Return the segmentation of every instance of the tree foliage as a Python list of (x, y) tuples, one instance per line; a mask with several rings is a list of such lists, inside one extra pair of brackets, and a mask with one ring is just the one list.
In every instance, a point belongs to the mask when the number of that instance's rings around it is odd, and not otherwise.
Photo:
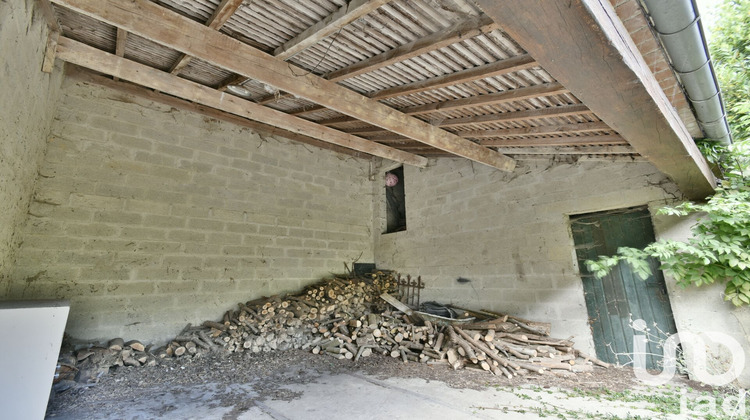
[(734, 139), (750, 139), (750, 0), (726, 0), (718, 7), (718, 19), (711, 29), (712, 40), (709, 46), (715, 71), (722, 90), (722, 94), (727, 110), (727, 117)]
[(726, 0), (720, 7), (717, 23), (712, 29), (713, 40), (710, 46), (716, 72), (722, 91), (735, 144), (725, 148), (708, 142), (701, 145), (708, 160), (717, 165), (722, 174), (721, 183), (714, 194), (704, 203), (687, 202), (659, 209), (659, 214), (678, 216), (699, 215), (697, 222), (692, 228), (692, 235), (687, 241), (661, 240), (648, 245), (644, 249), (620, 248), (617, 254), (586, 262), (589, 271), (599, 277), (605, 276), (620, 262), (629, 263), (640, 278), (645, 279), (651, 274), (648, 262), (651, 257), (661, 261), (661, 269), (671, 276), (682, 286), (701, 286), (720, 282), (725, 284), (725, 300), (737, 306), (750, 305), (750, 173), (750, 86), (750, 0)]

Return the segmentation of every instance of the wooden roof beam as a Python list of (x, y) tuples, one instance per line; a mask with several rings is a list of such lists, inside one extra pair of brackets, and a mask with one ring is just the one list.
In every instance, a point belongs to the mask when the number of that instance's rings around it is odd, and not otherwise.
[(525, 147), (570, 146), (601, 145), (627, 145), (628, 143), (625, 139), (618, 135), (602, 135), (600, 136), (570, 136), (543, 138), (502, 139), (491, 139), (481, 140), (480, 144), (487, 146), (496, 147), (521, 146)]
[(457, 133), (463, 137), (468, 138), (485, 138), (503, 136), (521, 136), (547, 134), (555, 134), (574, 133), (598, 131), (611, 131), (611, 129), (606, 123), (600, 122), (592, 122), (590, 123), (562, 124), (552, 125), (545, 125), (529, 127), (501, 129), (461, 131)]
[[(327, 17), (306, 29), (295, 37), (275, 49), (272, 54), (278, 58), (286, 60), (301, 52), (340, 30), (347, 25), (356, 20), (370, 13), (391, 0), (352, 0)], [(219, 86), (219, 90), (225, 90), (228, 85), (235, 84), (241, 84), (251, 79), (243, 78), (239, 80), (233, 80), (226, 81)], [(269, 99), (264, 98), (258, 102), (264, 104), (277, 99), (277, 95), (270, 95)], [(291, 96), (289, 95), (282, 95), (285, 97)]]
[[(407, 115), (424, 115), (439, 112), (463, 109), (484, 106), (488, 106), (554, 95), (568, 93), (569, 91), (558, 83), (554, 82), (544, 84), (509, 90), (501, 92), (426, 104), (405, 108), (396, 109)], [(348, 118), (336, 118), (337, 123), (351, 122), (358, 120), (350, 117)]]
[(505, 153), (512, 155), (518, 154), (527, 155), (589, 155), (593, 154), (602, 155), (620, 155), (624, 154), (629, 155), (638, 154), (630, 145), (615, 145), (613, 146), (568, 146), (540, 147), (503, 147), (497, 148)]
[(60, 37), (57, 58), (99, 72), (110, 75), (184, 99), (289, 131), (306, 135), (334, 144), (384, 158), (420, 167), (426, 166), (428, 159), (385, 146), (307, 121), (283, 113), (216, 90), (162, 71), (105, 52), (68, 38)]
[[(185, 53), (232, 72), (257, 80), (339, 112), (416, 140), (435, 148), (505, 171), (513, 171), (516, 161), (494, 151), (397, 111), (387, 106), (276, 58), (146, 0), (133, 0), (124, 3), (112, 0), (52, 0), (56, 3), (88, 16), (122, 28), (150, 40)], [(323, 127), (311, 122), (260, 106), (278, 118), (282, 115), (318, 133)]]
[(286, 42), (274, 50), (273, 55), (281, 59), (286, 60), (314, 45), (320, 41), (333, 34), (349, 24), (366, 15), (392, 0), (352, 0), (333, 13), (305, 30), (294, 38)]
[[(371, 98), (380, 100), (438, 89), (453, 85), (465, 83), (502, 75), (532, 68), (539, 65), (527, 54), (523, 54), (506, 59), (427, 79), (375, 92), (366, 96)], [(326, 108), (317, 106), (318, 107), (309, 107), (289, 112), (291, 115), (303, 115), (321, 110)]]
[(659, 170), (671, 178), (686, 196), (693, 199), (702, 199), (711, 194), (716, 186), (716, 181), (707, 163), (694, 143), (688, 131), (671, 105), (609, 1), (593, 0), (572, 0), (564, 2), (541, 0), (475, 0), (481, 9), (497, 23), (549, 73), (591, 109), (600, 118), (621, 135), (643, 156)]
[[(488, 16), (482, 15), (455, 24), (442, 30), (387, 51), (328, 74), (323, 77), (328, 80), (336, 82), (354, 77), (424, 54), (479, 35), (493, 31), (499, 27)], [(263, 104), (272, 102), (280, 98), (270, 95), (258, 101)]]
[[(206, 23), (206, 26), (217, 31), (226, 23), (242, 4), (244, 0), (222, 0)], [(169, 71), (172, 74), (178, 74), (189, 64), (192, 59), (189, 55), (182, 54)]]

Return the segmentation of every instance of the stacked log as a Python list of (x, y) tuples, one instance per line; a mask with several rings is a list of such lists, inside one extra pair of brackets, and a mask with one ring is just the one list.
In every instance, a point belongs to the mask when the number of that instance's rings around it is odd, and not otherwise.
[(78, 382), (94, 382), (111, 367), (155, 365), (160, 358), (179, 357), (199, 357), (210, 352), (249, 353), (304, 349), (323, 356), (355, 361), (373, 354), (383, 354), (403, 361), (447, 365), (454, 369), (478, 369), (511, 378), (524, 373), (565, 372), (583, 372), (592, 370), (594, 364), (604, 367), (609, 365), (577, 351), (570, 339), (550, 338), (550, 324), (487, 311), (472, 311), (454, 307), (459, 312), (477, 319), (470, 324), (439, 325), (427, 320), (389, 294), (397, 293), (398, 279), (392, 272), (379, 272), (366, 277), (350, 277), (338, 276), (307, 287), (301, 293), (265, 297), (238, 304), (237, 309), (227, 311), (219, 321), (206, 321), (197, 326), (188, 325), (164, 346), (152, 350), (138, 341), (110, 340), (106, 346), (94, 346), (81, 349), (60, 359), (61, 370), (73, 375)]

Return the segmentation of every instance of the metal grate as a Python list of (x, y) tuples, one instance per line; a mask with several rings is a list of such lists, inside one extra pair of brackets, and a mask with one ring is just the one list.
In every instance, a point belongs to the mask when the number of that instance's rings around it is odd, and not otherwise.
[(413, 280), (411, 276), (407, 275), (405, 279), (399, 274), (397, 278), (398, 288), (400, 299), (402, 302), (413, 308), (418, 308), (420, 304), (420, 290), (425, 288), (425, 284), (421, 281), (421, 276), (418, 276), (416, 280)]

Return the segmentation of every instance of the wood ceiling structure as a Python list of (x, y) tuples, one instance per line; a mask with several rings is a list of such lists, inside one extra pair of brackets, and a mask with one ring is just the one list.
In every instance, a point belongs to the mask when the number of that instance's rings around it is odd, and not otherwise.
[(684, 126), (653, 79), (632, 44), (617, 38), (629, 37), (607, 2), (580, 0), (565, 2), (536, 0), (170, 0), (39, 0), (49, 12), (53, 26), (46, 62), (58, 59), (192, 103), (271, 127), (286, 136), (424, 167), (429, 157), (458, 156), (511, 172), (517, 159), (530, 155), (592, 155), (647, 159), (676, 182), (689, 197), (704, 197), (714, 187), (713, 178)]

